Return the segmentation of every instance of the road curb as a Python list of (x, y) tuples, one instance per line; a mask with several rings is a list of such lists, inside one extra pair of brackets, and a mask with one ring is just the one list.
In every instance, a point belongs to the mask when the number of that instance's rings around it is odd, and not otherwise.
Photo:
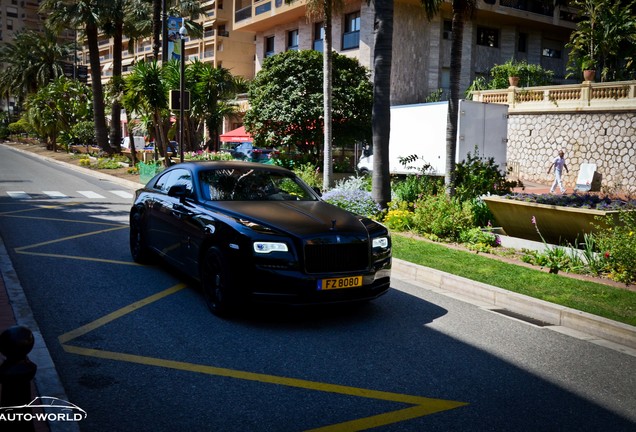
[(394, 258), (392, 266), (392, 277), (408, 282), (415, 281), (444, 292), (448, 292), (480, 302), (488, 306), (508, 310), (556, 326), (561, 326), (597, 337), (629, 348), (636, 349), (636, 327), (545, 301), (509, 291), (483, 283), (447, 273), (441, 271)]

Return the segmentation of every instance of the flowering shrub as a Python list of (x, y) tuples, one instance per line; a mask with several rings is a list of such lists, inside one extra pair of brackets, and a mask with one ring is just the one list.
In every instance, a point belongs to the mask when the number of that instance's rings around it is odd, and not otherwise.
[(326, 201), (344, 209), (363, 216), (370, 217), (376, 217), (380, 214), (381, 210), (380, 206), (375, 202), (369, 192), (362, 190), (352, 190), (332, 189), (332, 190), (325, 192), (322, 197)]
[(408, 209), (408, 203), (404, 202), (400, 202), (398, 203), (389, 203), (389, 210), (385, 216), (384, 221), (385, 225), (391, 229), (398, 231), (407, 231), (413, 229), (413, 224), (414, 212)]
[(505, 195), (504, 198), (519, 201), (559, 206), (569, 207), (584, 208), (602, 210), (615, 210), (631, 208), (636, 208), (636, 199), (625, 200), (592, 194), (575, 194), (563, 195), (541, 194), (516, 193)]
[(599, 231), (595, 236), (598, 247), (607, 262), (607, 267), (610, 277), (615, 280), (628, 284), (636, 281), (636, 212), (632, 211), (621, 211), (618, 216), (618, 220), (608, 219), (608, 227), (599, 227)]

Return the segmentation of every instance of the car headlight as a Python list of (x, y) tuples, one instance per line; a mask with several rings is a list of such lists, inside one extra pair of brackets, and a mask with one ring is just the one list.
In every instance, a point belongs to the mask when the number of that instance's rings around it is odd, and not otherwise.
[(375, 248), (387, 249), (389, 245), (389, 241), (387, 237), (377, 237), (379, 238), (374, 238), (372, 241), (372, 246), (375, 250)]
[(254, 252), (261, 254), (267, 254), (273, 252), (288, 252), (288, 247), (286, 243), (278, 242), (255, 241), (253, 245)]

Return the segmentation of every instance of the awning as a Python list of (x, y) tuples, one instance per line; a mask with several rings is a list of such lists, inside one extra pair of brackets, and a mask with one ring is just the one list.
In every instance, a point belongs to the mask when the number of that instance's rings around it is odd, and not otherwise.
[(127, 66), (133, 63), (135, 59), (133, 58), (135, 57), (129, 57), (131, 58), (122, 59), (122, 66)]
[(103, 66), (102, 70), (105, 71), (112, 69), (113, 62), (109, 62), (107, 63)]
[(253, 140), (252, 136), (246, 132), (245, 127), (242, 126), (238, 128), (220, 135), (220, 140), (223, 142), (252, 142)]

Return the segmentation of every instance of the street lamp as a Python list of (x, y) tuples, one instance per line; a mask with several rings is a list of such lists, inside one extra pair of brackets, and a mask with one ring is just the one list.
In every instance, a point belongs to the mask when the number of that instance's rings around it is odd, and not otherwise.
[(187, 36), (187, 31), (185, 27), (185, 19), (182, 18), (182, 24), (179, 30), (180, 42), (180, 139), (179, 143), (180, 161), (182, 164), (184, 161), (184, 122), (185, 100), (185, 40)]

